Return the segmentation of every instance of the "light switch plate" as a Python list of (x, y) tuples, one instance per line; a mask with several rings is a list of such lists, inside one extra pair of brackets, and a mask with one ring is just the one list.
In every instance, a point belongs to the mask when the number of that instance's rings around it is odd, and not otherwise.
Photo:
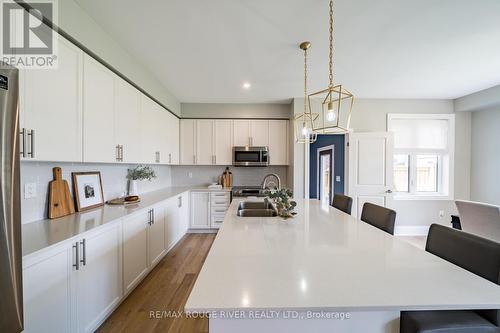
[(36, 183), (26, 183), (24, 187), (24, 198), (27, 199), (35, 198), (37, 195), (37, 190)]
[(192, 178), (193, 176), (192, 172), (189, 172), (188, 175), (189, 178)]
[(336, 178), (335, 176), (336, 182), (340, 182), (341, 181), (341, 177), (340, 176), (336, 176)]

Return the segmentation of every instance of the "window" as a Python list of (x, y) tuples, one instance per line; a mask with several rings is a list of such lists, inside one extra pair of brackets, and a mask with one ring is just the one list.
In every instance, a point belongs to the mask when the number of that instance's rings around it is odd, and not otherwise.
[(428, 114), (388, 114), (388, 130), (394, 133), (394, 175), (393, 179), (395, 195), (395, 199), (428, 199), (433, 198), (452, 199), (453, 193), (453, 169), (454, 147), (454, 115)]

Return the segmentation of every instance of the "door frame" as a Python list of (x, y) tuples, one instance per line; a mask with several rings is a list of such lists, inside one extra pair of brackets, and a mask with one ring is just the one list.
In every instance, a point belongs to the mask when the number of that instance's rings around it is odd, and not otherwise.
[(320, 192), (321, 192), (319, 187), (320, 181), (320, 159), (322, 154), (320, 153), (327, 151), (331, 151), (330, 166), (331, 175), (330, 176), (330, 196), (332, 199), (334, 191), (333, 189), (334, 181), (334, 176), (335, 172), (334, 171), (335, 145), (328, 145), (317, 149), (317, 166), (316, 189), (316, 193), (318, 200), (321, 200), (320, 196)]

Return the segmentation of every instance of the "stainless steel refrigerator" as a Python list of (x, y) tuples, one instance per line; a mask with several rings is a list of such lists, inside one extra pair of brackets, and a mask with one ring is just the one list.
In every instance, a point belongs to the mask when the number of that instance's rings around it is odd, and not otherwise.
[(19, 145), (18, 124), (18, 102), (19, 86), (18, 81), (19, 75), (18, 70), (0, 62), (0, 188), (0, 332), (7, 333), (23, 331), (22, 265), (21, 230), (20, 197)]

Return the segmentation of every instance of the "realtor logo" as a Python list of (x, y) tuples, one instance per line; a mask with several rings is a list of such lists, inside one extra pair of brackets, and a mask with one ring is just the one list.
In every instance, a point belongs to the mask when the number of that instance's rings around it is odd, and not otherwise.
[(56, 48), (57, 44), (57, 35), (43, 20), (55, 24), (54, 20), (57, 18), (56, 5), (55, 0), (33, 1), (24, 1), (30, 8), (23, 8), (18, 4), (11, 0), (0, 0), (1, 16), (1, 22), (0, 26), (1, 32), (1, 56), (0, 60), (12, 66), (20, 68), (55, 68), (57, 64)]

